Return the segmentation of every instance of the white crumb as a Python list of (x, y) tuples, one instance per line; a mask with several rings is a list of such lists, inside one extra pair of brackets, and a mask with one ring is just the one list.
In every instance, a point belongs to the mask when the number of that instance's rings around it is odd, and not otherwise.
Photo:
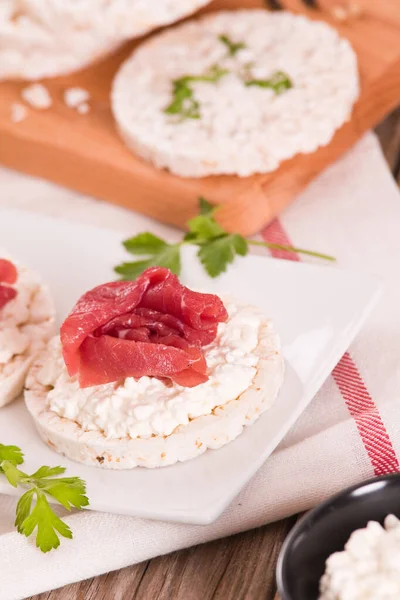
[(78, 113), (82, 115), (88, 114), (90, 111), (90, 105), (86, 102), (83, 103), (78, 105), (77, 110)]
[(341, 6), (334, 6), (332, 9), (332, 14), (335, 19), (339, 21), (343, 22), (347, 20), (349, 15), (348, 11), (345, 7)]
[(72, 87), (65, 90), (64, 95), (64, 102), (68, 107), (73, 108), (79, 109), (79, 105), (86, 104), (90, 99), (90, 94), (86, 89), (78, 87)]
[(331, 12), (332, 16), (338, 21), (343, 22), (353, 19), (359, 18), (362, 14), (362, 10), (359, 4), (354, 2), (350, 2), (345, 5), (336, 5), (332, 7)]
[(52, 99), (49, 92), (45, 86), (41, 84), (36, 83), (31, 85), (30, 85), (22, 90), (21, 96), (25, 102), (34, 108), (41, 110), (47, 109), (52, 106)]
[(27, 118), (28, 114), (27, 108), (23, 105), (19, 103), (13, 103), (11, 107), (11, 118), (12, 122), (17, 123), (19, 123), (23, 121)]
[(360, 17), (362, 14), (362, 8), (359, 4), (352, 2), (351, 2), (348, 7), (349, 15), (353, 17)]

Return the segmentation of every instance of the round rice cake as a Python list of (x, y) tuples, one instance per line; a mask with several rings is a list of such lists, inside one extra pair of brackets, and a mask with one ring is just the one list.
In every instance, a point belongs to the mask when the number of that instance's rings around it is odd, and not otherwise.
[[(223, 404), (210, 403), (209, 398), (218, 382), (211, 379), (195, 388), (197, 400), (188, 412), (186, 407), (180, 407), (176, 411), (181, 424), (171, 428), (169, 434), (125, 435), (115, 426), (116, 417), (113, 412), (108, 412), (107, 433), (98, 424), (108, 407), (119, 409), (124, 417), (124, 424), (129, 421), (132, 412), (136, 414), (137, 398), (131, 390), (140, 385), (142, 378), (128, 386), (125, 406), (122, 394), (118, 394), (118, 384), (106, 384), (91, 392), (89, 388), (80, 391), (76, 382), (69, 381), (62, 358), (59, 339), (55, 338), (34, 363), (28, 375), (25, 392), (25, 402), (41, 437), (51, 448), (73, 460), (92, 466), (114, 469), (127, 469), (139, 466), (148, 468), (161, 467), (194, 458), (209, 449), (218, 449), (233, 440), (241, 434), (245, 425), (250, 425), (275, 402), (283, 380), (284, 363), (279, 340), (270, 321), (262, 317), (258, 326), (252, 373), (246, 387), (231, 393)], [(58, 387), (60, 391), (65, 383), (64, 411), (60, 411), (51, 401), (51, 395)], [(92, 414), (95, 418), (82, 421), (82, 414), (73, 416), (73, 403), (81, 412), (86, 403), (92, 403)], [(229, 383), (231, 389), (237, 365), (231, 364)], [(147, 406), (140, 406), (143, 416), (152, 398), (146, 397)], [(205, 351), (207, 362), (212, 361), (211, 349)], [(178, 407), (179, 399), (173, 398), (170, 405)], [(184, 393), (189, 388), (181, 388), (178, 393)], [(240, 335), (247, 335), (245, 327)], [(143, 422), (137, 424), (142, 427), (148, 424)], [(232, 354), (230, 360), (237, 356)], [(195, 410), (195, 416), (190, 413)]]
[[(27, 373), (35, 356), (43, 350), (55, 332), (55, 310), (52, 297), (48, 288), (37, 274), (12, 260), (18, 271), (18, 279), (13, 286), (18, 292), (17, 296), (3, 307), (0, 311), (0, 407), (7, 405), (19, 396), (23, 390)], [(0, 257), (10, 259), (4, 253), (0, 252)]]
[[(272, 13), (267, 10), (249, 10), (215, 12), (198, 20), (185, 23), (155, 36), (137, 48), (120, 69), (114, 81), (112, 93), (112, 108), (120, 132), (128, 147), (144, 159), (183, 177), (202, 177), (219, 174), (235, 174), (243, 177), (275, 170), (281, 162), (299, 153), (310, 153), (329, 143), (335, 132), (350, 116), (359, 92), (359, 81), (356, 56), (350, 44), (328, 25), (286, 12)], [(193, 77), (207, 77), (210, 81), (194, 81)]]
[(62, 75), (81, 69), (96, 60), (111, 52), (126, 40), (144, 35), (155, 28), (167, 25), (189, 15), (208, 3), (211, 0), (130, 0), (0, 0), (0, 79), (24, 79), (31, 80)]

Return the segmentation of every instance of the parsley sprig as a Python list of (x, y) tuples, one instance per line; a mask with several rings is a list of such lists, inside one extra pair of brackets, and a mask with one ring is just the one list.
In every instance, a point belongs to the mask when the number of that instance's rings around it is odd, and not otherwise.
[(281, 94), (289, 89), (293, 88), (293, 83), (289, 76), (285, 72), (281, 71), (275, 71), (268, 79), (245, 78), (244, 81), (246, 87), (250, 87), (255, 86), (262, 88), (268, 88), (273, 90), (277, 95)]
[(241, 50), (247, 48), (247, 45), (243, 42), (233, 42), (227, 35), (223, 34), (218, 37), (219, 41), (220, 41), (226, 46), (227, 50), (227, 55), (230, 56), (234, 56)]
[(68, 525), (57, 516), (48, 501), (49, 497), (55, 500), (69, 511), (73, 508), (80, 509), (90, 504), (86, 494), (86, 483), (78, 477), (58, 477), (64, 474), (66, 469), (60, 466), (54, 467), (43, 466), (30, 476), (18, 468), (24, 461), (22, 450), (15, 446), (7, 446), (0, 444), (0, 473), (5, 476), (9, 484), (16, 488), (20, 487), (29, 489), (20, 497), (17, 505), (15, 525), (19, 533), (28, 537), (36, 530), (36, 545), (43, 553), (59, 547), (60, 541), (59, 535), (72, 540), (73, 534)]
[(299, 248), (255, 240), (249, 240), (236, 233), (229, 233), (216, 221), (215, 216), (219, 207), (211, 204), (203, 198), (199, 199), (199, 215), (188, 221), (188, 231), (180, 242), (171, 244), (149, 232), (141, 233), (125, 241), (124, 246), (130, 254), (142, 257), (139, 261), (121, 263), (114, 269), (125, 280), (135, 280), (146, 268), (153, 266), (160, 266), (168, 268), (179, 276), (181, 271), (181, 247), (186, 244), (193, 244), (199, 247), (197, 255), (208, 274), (214, 278), (224, 272), (237, 256), (247, 256), (250, 245), (261, 246), (272, 249), (304, 254), (326, 260), (334, 261), (334, 257), (316, 252)]
[(196, 82), (216, 83), (230, 71), (222, 68), (218, 65), (214, 65), (202, 75), (187, 75), (179, 78), (172, 81), (172, 102), (163, 110), (166, 114), (179, 116), (181, 121), (187, 119), (201, 119), (200, 103), (195, 99), (192, 84)]

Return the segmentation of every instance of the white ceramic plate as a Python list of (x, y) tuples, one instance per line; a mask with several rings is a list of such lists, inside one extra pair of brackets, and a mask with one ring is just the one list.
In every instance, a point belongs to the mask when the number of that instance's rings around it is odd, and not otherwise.
[[(25, 471), (34, 470), (43, 464), (67, 466), (69, 474), (78, 475), (86, 480), (92, 509), (158, 519), (201, 524), (209, 523), (217, 518), (268, 457), (310, 401), (348, 347), (378, 298), (380, 286), (375, 279), (368, 276), (345, 272), (335, 268), (301, 264), (253, 256), (238, 260), (227, 273), (216, 280), (207, 278), (190, 249), (184, 257), (183, 282), (187, 285), (215, 292), (231, 292), (240, 299), (260, 306), (274, 321), (282, 340), (286, 364), (286, 376), (277, 403), (235, 441), (219, 450), (207, 452), (198, 458), (185, 463), (155, 470), (137, 469), (120, 472), (96, 469), (74, 463), (54, 453), (40, 441), (22, 401), (0, 410), (0, 443), (20, 445), (26, 455)], [(53, 290), (60, 320), (66, 315), (79, 296), (89, 288), (114, 278), (112, 267), (127, 257), (119, 242), (127, 236), (114, 232), (16, 211), (0, 210), (0, 245), (16, 257), (41, 273)], [(10, 493), (10, 486), (0, 483), (0, 492)]]

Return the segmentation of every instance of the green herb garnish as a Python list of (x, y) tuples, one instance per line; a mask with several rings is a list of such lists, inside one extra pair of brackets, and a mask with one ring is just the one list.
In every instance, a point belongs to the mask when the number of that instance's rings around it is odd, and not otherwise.
[(195, 99), (193, 90), (191, 84), (198, 82), (215, 83), (230, 71), (224, 69), (217, 65), (213, 65), (207, 72), (202, 75), (187, 75), (172, 81), (173, 90), (172, 91), (173, 98), (170, 104), (164, 110), (165, 114), (176, 115), (181, 117), (179, 121), (190, 119), (199, 119), (201, 115), (199, 102)]
[(231, 40), (227, 35), (221, 35), (217, 38), (227, 47), (227, 52), (228, 56), (234, 56), (241, 50), (246, 48), (248, 46), (243, 42), (238, 42), (236, 43)]
[[(167, 114), (179, 117), (175, 123), (179, 123), (188, 119), (201, 119), (200, 103), (195, 98), (192, 84), (197, 82), (216, 83), (224, 76), (230, 72), (218, 65), (214, 65), (205, 73), (201, 75), (189, 75), (183, 76), (172, 81), (172, 99), (170, 103), (163, 111)], [(242, 68), (242, 72), (239, 74), (246, 87), (255, 86), (272, 89), (276, 94), (280, 94), (293, 87), (293, 83), (288, 75), (282, 71), (277, 71), (271, 75), (269, 79), (257, 79), (252, 77), (251, 70), (253, 63), (248, 63)], [(248, 46), (243, 42), (234, 42), (225, 34), (218, 35), (218, 40), (227, 47), (227, 57), (234, 57), (241, 50)]]
[(202, 82), (215, 83), (224, 76), (229, 73), (229, 70), (222, 68), (218, 65), (213, 65), (207, 72), (202, 75), (196, 76), (188, 76), (186, 79), (190, 82)]
[(0, 443), (0, 471), (5, 477), (10, 485), (29, 489), (21, 496), (17, 505), (15, 525), (19, 533), (28, 537), (36, 530), (36, 546), (43, 552), (47, 552), (58, 547), (60, 543), (59, 535), (72, 540), (73, 535), (69, 526), (56, 515), (49, 503), (48, 498), (51, 497), (69, 511), (73, 508), (80, 509), (90, 504), (86, 494), (86, 483), (78, 477), (58, 477), (67, 470), (61, 466), (53, 467), (43, 466), (31, 475), (26, 474), (17, 467), (23, 463), (23, 453), (17, 446), (5, 446)]
[(193, 91), (187, 82), (183, 78), (173, 81), (173, 99), (171, 103), (164, 111), (167, 114), (180, 116), (181, 120), (190, 119), (199, 119), (201, 115), (200, 112), (200, 104), (195, 100)]
[(1, 465), (4, 460), (10, 462), (15, 466), (23, 464), (24, 460), (24, 456), (20, 448), (16, 446), (6, 446), (0, 443), (0, 473), (4, 473)]
[(148, 232), (139, 234), (125, 241), (124, 246), (129, 253), (143, 258), (137, 261), (124, 263), (116, 267), (115, 271), (125, 280), (133, 280), (150, 266), (159, 266), (166, 267), (179, 276), (181, 269), (180, 251), (184, 244), (193, 244), (199, 247), (197, 255), (208, 274), (214, 278), (224, 272), (237, 256), (247, 256), (250, 245), (266, 247), (266, 248), (304, 254), (326, 260), (332, 261), (336, 260), (331, 256), (316, 252), (293, 247), (255, 240), (249, 240), (236, 233), (229, 233), (216, 221), (215, 216), (219, 207), (211, 204), (203, 198), (199, 199), (199, 214), (187, 222), (188, 231), (180, 242), (171, 244)]
[(152, 266), (159, 266), (167, 268), (176, 273), (180, 273), (181, 268), (180, 255), (180, 244), (170, 244), (159, 238), (151, 233), (147, 232), (138, 235), (124, 242), (124, 246), (130, 254), (148, 257), (143, 260), (127, 263), (123, 263), (114, 269), (123, 279), (134, 280), (146, 269)]
[(257, 86), (263, 88), (267, 88), (271, 89), (278, 95), (284, 92), (293, 87), (292, 81), (288, 75), (285, 72), (279, 71), (274, 72), (269, 79), (248, 79), (246, 78), (244, 82), (247, 87), (253, 86)]

